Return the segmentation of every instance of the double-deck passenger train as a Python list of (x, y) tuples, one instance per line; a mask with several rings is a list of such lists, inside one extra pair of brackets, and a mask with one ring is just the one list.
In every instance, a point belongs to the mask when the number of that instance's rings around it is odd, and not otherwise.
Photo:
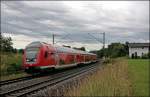
[(83, 51), (73, 49), (65, 47), (57, 46), (49, 44), (42, 42), (40, 42), (36, 41), (38, 42), (33, 42), (26, 46), (25, 50), (24, 48), (23, 61), (23, 66), (26, 72), (29, 73), (41, 72), (42, 71), (52, 69), (64, 68), (74, 66), (76, 66), (80, 64), (87, 64), (92, 62), (96, 62), (97, 60), (97, 55), (92, 53), (90, 53)]

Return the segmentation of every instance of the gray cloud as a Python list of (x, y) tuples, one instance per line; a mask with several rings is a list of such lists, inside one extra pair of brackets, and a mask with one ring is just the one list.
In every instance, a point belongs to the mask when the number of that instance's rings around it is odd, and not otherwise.
[[(73, 5), (74, 2), (70, 2), (68, 3), (72, 5), (67, 5), (68, 2), (46, 1), (36, 1), (38, 2), (30, 1), (2, 1), (1, 12), (1, 32), (10, 32), (17, 35), (21, 34), (22, 35), (26, 35), (32, 37), (43, 37), (50, 38), (52, 33), (55, 33), (62, 36), (60, 38), (58, 35), (57, 40), (60, 41), (75, 41), (81, 43), (88, 43), (90, 44), (97, 43), (95, 39), (88, 35), (88, 33), (96, 33), (106, 32), (106, 35), (107, 43), (116, 42), (123, 42), (127, 41), (134, 42), (141, 42), (141, 40), (145, 41), (149, 40), (149, 5), (148, 1), (139, 2), (141, 1), (135, 2), (127, 1), (126, 0), (127, 4), (120, 7), (121, 8), (117, 8), (114, 6), (104, 6), (108, 4), (104, 2), (88, 2), (82, 3), (81, 1), (77, 1), (83, 5), (79, 6), (77, 4)], [(98, 38), (101, 36), (97, 34), (92, 34), (94, 37)], [(68, 38), (61, 38), (68, 34), (69, 32)]]

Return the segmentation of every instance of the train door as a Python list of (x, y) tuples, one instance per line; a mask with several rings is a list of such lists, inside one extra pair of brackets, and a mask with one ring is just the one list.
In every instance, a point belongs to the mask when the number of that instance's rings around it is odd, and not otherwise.
[(59, 57), (58, 52), (55, 52), (54, 58), (55, 56), (55, 62), (56, 64), (54, 65), (59, 65), (60, 63), (59, 62), (60, 58)]

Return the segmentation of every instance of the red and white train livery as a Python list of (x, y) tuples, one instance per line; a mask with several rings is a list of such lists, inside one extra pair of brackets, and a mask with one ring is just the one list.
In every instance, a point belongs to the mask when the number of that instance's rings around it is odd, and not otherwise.
[(96, 54), (90, 53), (83, 51), (73, 49), (65, 47), (56, 46), (42, 42), (33, 42), (26, 46), (26, 47), (24, 51), (23, 58), (23, 66), (25, 69), (25, 70), (27, 73), (36, 72), (40, 70), (43, 70), (51, 68), (52, 69), (53, 67), (53, 69), (69, 67), (78, 65), (79, 64), (85, 64), (98, 61), (97, 60), (97, 58)]

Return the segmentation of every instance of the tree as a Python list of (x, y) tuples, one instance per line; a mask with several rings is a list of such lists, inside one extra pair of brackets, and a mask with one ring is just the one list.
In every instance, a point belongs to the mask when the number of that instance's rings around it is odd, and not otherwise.
[(71, 46), (63, 45), (63, 47), (71, 48)]
[(78, 48), (74, 47), (72, 48), (78, 50), (86, 51), (85, 47)]
[(113, 43), (109, 45), (108, 48), (110, 57), (121, 57), (127, 55), (126, 48), (125, 49), (125, 44), (117, 43)]
[(85, 51), (86, 51), (85, 47), (81, 47), (80, 50)]
[(17, 49), (15, 47), (12, 52), (15, 53), (17, 53)]
[(0, 43), (1, 51), (4, 51), (9, 52), (13, 51), (13, 49), (12, 45), (13, 45), (11, 37), (3, 37), (0, 33)]
[(22, 54), (24, 50), (22, 49), (18, 49), (18, 53), (21, 53)]
[(110, 43), (112, 44), (108, 45), (108, 48), (103, 48), (105, 49), (102, 48), (101, 50), (97, 51), (94, 52), (98, 55), (98, 57), (102, 58), (103, 56), (108, 57), (120, 57), (128, 55), (128, 42), (124, 43), (126, 44), (118, 43)]
[(125, 43), (125, 48), (126, 54), (129, 54), (129, 46), (128, 48), (129, 42), (127, 40)]

